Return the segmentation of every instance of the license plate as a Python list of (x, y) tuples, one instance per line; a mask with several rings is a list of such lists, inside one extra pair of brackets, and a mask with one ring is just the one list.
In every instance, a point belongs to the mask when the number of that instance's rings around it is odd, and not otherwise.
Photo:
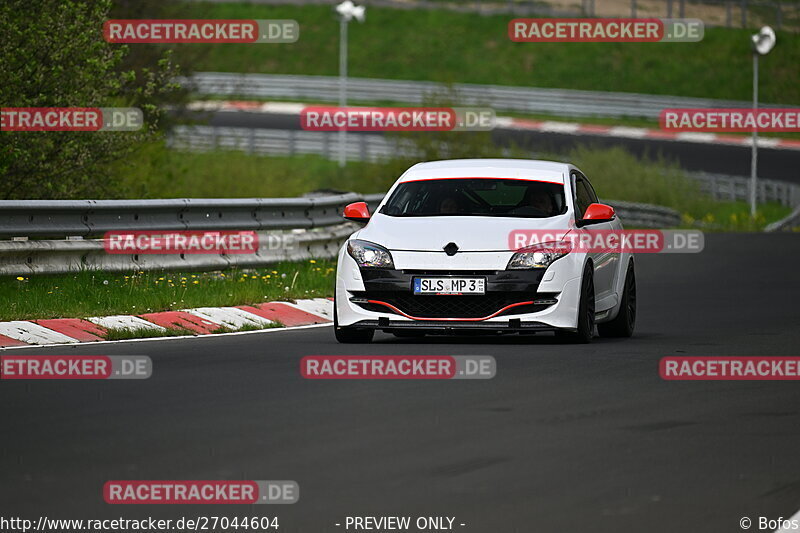
[(413, 294), (457, 295), (464, 294), (485, 294), (485, 278), (424, 278), (414, 278), (413, 289)]

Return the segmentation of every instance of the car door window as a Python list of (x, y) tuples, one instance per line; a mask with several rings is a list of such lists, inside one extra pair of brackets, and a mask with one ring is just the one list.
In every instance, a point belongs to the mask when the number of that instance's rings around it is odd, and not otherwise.
[(573, 176), (575, 185), (575, 203), (578, 217), (582, 218), (589, 205), (597, 202), (597, 197), (593, 189), (584, 176), (575, 172)]
[(586, 189), (586, 191), (591, 201), (590, 203), (599, 203), (598, 197), (593, 187), (587, 178), (583, 175), (582, 181)]

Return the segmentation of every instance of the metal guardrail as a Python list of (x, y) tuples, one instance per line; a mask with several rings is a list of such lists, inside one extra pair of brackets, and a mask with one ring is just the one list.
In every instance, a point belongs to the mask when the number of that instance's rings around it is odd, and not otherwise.
[[(209, 151), (217, 149), (238, 150), (261, 155), (283, 155), (316, 154), (335, 161), (338, 157), (336, 136), (330, 133), (295, 130), (281, 130), (200, 126), (179, 126), (173, 129), (169, 141), (171, 148), (195, 151)], [(376, 162), (394, 157), (415, 157), (414, 145), (407, 143), (398, 143), (389, 136), (375, 134), (356, 134), (348, 136), (347, 160)], [(699, 182), (702, 191), (718, 201), (749, 201), (749, 178), (701, 172), (691, 172), (686, 175)], [(757, 196), (758, 203), (776, 202), (789, 207), (800, 205), (800, 186), (792, 183), (759, 178)]]
[[(343, 221), (341, 214), (345, 205), (359, 200), (363, 196), (353, 193), (319, 197), (268, 199), (79, 200), (73, 201), (0, 201), (0, 236), (13, 240), (0, 240), (0, 275), (15, 275), (37, 273), (60, 273), (86, 269), (117, 271), (175, 269), (215, 269), (233, 266), (257, 266), (288, 260), (294, 261), (314, 257), (334, 257), (341, 243), (355, 230), (356, 225)], [(257, 233), (262, 244), (255, 254), (106, 254), (101, 237), (107, 231), (138, 231), (142, 230), (210, 230), (251, 230)]]
[(80, 200), (68, 201), (32, 200), (0, 200), (0, 237), (32, 236), (36, 237), (97, 236), (109, 231), (126, 230), (266, 230), (325, 227), (342, 222), (340, 214), (344, 206), (360, 198), (357, 194), (349, 193), (336, 196), (318, 198), (240, 199), (176, 199), (154, 200)]
[(601, 198), (600, 200), (612, 206), (623, 222), (626, 228), (653, 228), (658, 229), (675, 227), (681, 224), (681, 217), (680, 213), (673, 209), (665, 207), (648, 204), (629, 202), (614, 200), (608, 200)]
[[(363, 199), (374, 211), (384, 194), (362, 196), (349, 193), (331, 196), (287, 199), (143, 200), (95, 201), (1, 201), (0, 210), (3, 215), (2, 236), (13, 236), (15, 240), (0, 240), (0, 275), (21, 275), (63, 273), (86, 270), (123, 271), (146, 270), (216, 270), (233, 266), (254, 267), (284, 261), (335, 257), (342, 243), (358, 226), (343, 221), (340, 214), (345, 204)], [(102, 239), (81, 237), (99, 236), (106, 231), (170, 230), (256, 230), (261, 245), (255, 254), (109, 254), (105, 252)], [(610, 201), (629, 227), (672, 227), (680, 223), (680, 215), (672, 209), (644, 204)], [(27, 237), (61, 237), (60, 239), (33, 240)]]
[[(702, 172), (692, 172), (686, 174), (699, 183), (701, 191), (709, 195), (717, 201), (749, 201), (751, 184), (750, 178)], [(758, 203), (773, 202), (789, 207), (794, 207), (800, 205), (800, 185), (783, 181), (759, 178), (757, 185), (756, 197)]]
[(102, 239), (0, 241), (0, 275), (20, 275), (65, 273), (83, 270), (124, 271), (171, 270), (216, 270), (236, 266), (245, 268), (262, 266), (283, 261), (300, 261), (305, 259), (334, 257), (342, 243), (357, 228), (355, 224), (341, 223), (325, 228), (284, 232), (256, 232), (260, 243), (280, 243), (275, 246), (262, 246), (253, 254), (109, 254), (105, 252)]
[[(210, 151), (218, 149), (236, 150), (259, 155), (289, 155), (312, 154), (321, 155), (329, 159), (337, 159), (338, 147), (336, 136), (326, 132), (317, 132), (297, 130), (283, 130), (252, 128), (197, 126), (175, 126), (171, 132), (168, 141), (170, 148), (193, 151)], [(349, 135), (346, 147), (347, 159), (351, 160), (376, 162), (395, 156), (413, 156), (413, 145), (399, 146), (389, 137), (376, 134)]]
[[(434, 95), (456, 95), (460, 105), (472, 105), (489, 106), (496, 110), (535, 114), (540, 113), (569, 117), (595, 117), (618, 118), (626, 117), (656, 119), (664, 108), (747, 108), (753, 106), (751, 102), (669, 96), (560, 89), (553, 89), (457, 83), (450, 86), (434, 82), (357, 78), (348, 78), (348, 100), (352, 102), (379, 102), (388, 101), (409, 104), (423, 104)], [(221, 73), (217, 72), (199, 72), (188, 78), (179, 78), (178, 81), (200, 95), (207, 95), (308, 100), (320, 102), (338, 102), (339, 77), (322, 76)], [(761, 107), (774, 107), (763, 103)]]

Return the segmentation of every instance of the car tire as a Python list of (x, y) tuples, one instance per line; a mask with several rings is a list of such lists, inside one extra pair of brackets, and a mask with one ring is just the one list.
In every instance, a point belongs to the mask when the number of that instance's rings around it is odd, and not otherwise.
[(608, 338), (632, 337), (635, 327), (637, 299), (636, 298), (636, 289), (635, 274), (633, 262), (631, 262), (627, 268), (623, 293), (618, 314), (614, 319), (608, 322), (598, 324), (598, 333), (601, 337)]
[(369, 343), (373, 340), (374, 334), (374, 330), (368, 329), (363, 329), (348, 327), (340, 327), (338, 323), (338, 313), (336, 303), (334, 299), (334, 331), (336, 340), (340, 343), (345, 343), (349, 344), (354, 343)]
[(571, 343), (581, 344), (590, 343), (594, 335), (595, 323), (595, 297), (593, 271), (592, 265), (587, 265), (584, 270), (581, 285), (581, 291), (580, 300), (578, 308), (577, 327), (576, 331), (557, 331), (555, 336)]

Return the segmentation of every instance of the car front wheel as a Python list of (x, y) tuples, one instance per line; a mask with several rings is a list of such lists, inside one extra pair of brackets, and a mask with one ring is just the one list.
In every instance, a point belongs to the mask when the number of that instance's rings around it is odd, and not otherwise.
[(598, 324), (598, 332), (601, 337), (612, 338), (627, 337), (631, 337), (633, 333), (635, 325), (637, 305), (635, 274), (632, 261), (628, 267), (626, 274), (625, 283), (619, 311), (615, 319), (605, 323)]

